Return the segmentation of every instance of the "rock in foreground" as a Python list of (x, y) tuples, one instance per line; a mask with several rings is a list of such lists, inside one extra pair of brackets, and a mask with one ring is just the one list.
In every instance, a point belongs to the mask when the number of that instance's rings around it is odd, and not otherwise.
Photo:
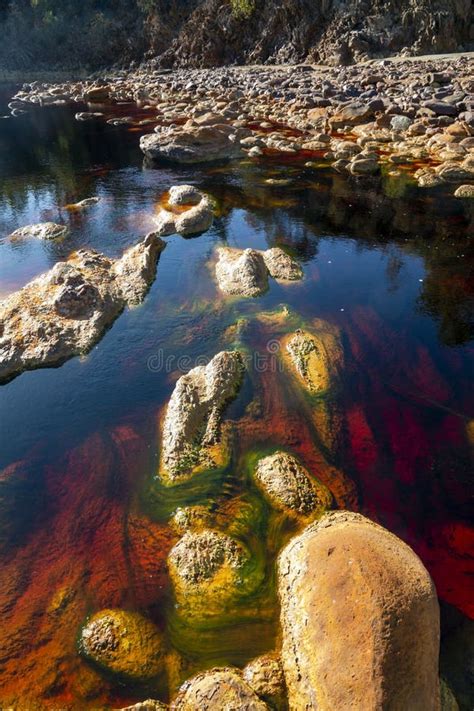
[(306, 522), (316, 517), (331, 505), (332, 497), (327, 488), (312, 477), (294, 456), (282, 451), (278, 451), (273, 454), (259, 460), (254, 476), (256, 482), (274, 508)]
[(243, 678), (261, 699), (268, 703), (270, 707), (276, 711), (282, 711), (287, 708), (286, 690), (283, 671), (280, 658), (275, 655), (266, 654), (256, 658), (247, 664), (243, 671)]
[(206, 366), (199, 366), (179, 378), (169, 402), (163, 424), (162, 449), (160, 467), (160, 475), (165, 483), (175, 484), (185, 480), (197, 473), (226, 466), (229, 456), (227, 438), (227, 432), (223, 430), (221, 421), (224, 408), (236, 395), (241, 385), (244, 368), (242, 356), (238, 351), (223, 351), (215, 356)]
[(408, 546), (388, 531), (358, 514), (341, 511), (328, 514), (309, 526), (284, 549), (279, 558), (279, 589), (283, 638), (282, 659), (291, 710), (343, 711), (347, 709), (437, 711), (440, 707), (438, 673), (439, 635), (439, 607), (433, 582), (420, 560)]
[(254, 692), (243, 679), (238, 669), (227, 668), (213, 669), (199, 674), (183, 684), (179, 694), (171, 705), (172, 711), (216, 711), (220, 710), (237, 711), (265, 711), (269, 708)]
[(93, 615), (81, 632), (80, 643), (80, 650), (83, 655), (101, 667), (112, 673), (134, 680), (140, 681), (155, 678), (163, 669), (163, 643), (160, 633), (153, 623), (139, 613), (111, 609), (98, 612)]
[(94, 251), (80, 250), (72, 255), (67, 262), (59, 262), (48, 272), (38, 277), (0, 304), (0, 380), (6, 380), (24, 370), (57, 364), (77, 354), (87, 352), (126, 306), (140, 302), (154, 278), (157, 259), (165, 244), (157, 237), (149, 236), (126, 252), (121, 259), (114, 261)]

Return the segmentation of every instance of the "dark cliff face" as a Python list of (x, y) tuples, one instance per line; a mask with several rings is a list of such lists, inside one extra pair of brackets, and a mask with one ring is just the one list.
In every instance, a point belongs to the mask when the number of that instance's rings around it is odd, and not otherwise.
[(474, 49), (474, 18), (471, 0), (115, 0), (88, 0), (79, 5), (66, 0), (9, 0), (4, 6), (0, 0), (0, 31), (3, 35), (0, 50), (0, 69), (95, 68), (117, 64), (126, 65), (132, 60), (156, 58), (158, 65), (172, 67), (205, 67), (229, 64), (321, 62), (347, 64), (372, 57), (388, 56), (404, 50), (409, 54), (435, 53)]
[(250, 11), (243, 14), (236, 12), (229, 0), (205, 0), (199, 3), (184, 3), (195, 6), (190, 9), (169, 49), (161, 55), (160, 62), (172, 66), (209, 66), (232, 63), (273, 63), (300, 62), (308, 59), (316, 62), (349, 63), (373, 56), (385, 56), (405, 50), (411, 54), (449, 52), (472, 48), (474, 40), (474, 18), (471, 0), (249, 0)]

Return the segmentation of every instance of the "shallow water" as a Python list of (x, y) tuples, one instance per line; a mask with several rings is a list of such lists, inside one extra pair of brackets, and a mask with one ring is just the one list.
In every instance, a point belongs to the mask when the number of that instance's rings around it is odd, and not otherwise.
[[(10, 480), (29, 483), (5, 514), (14, 535), (0, 551), (0, 704), (18, 703), (18, 708), (109, 708), (156, 695), (162, 698), (193, 671), (217, 664), (243, 664), (257, 654), (276, 647), (278, 635), (274, 572), (275, 555), (293, 531), (287, 522), (271, 513), (251, 483), (250, 472), (257, 454), (281, 446), (294, 450), (333, 493), (336, 505), (361, 511), (398, 534), (418, 552), (434, 578), (441, 601), (474, 618), (471, 557), (474, 535), (469, 518), (473, 432), (473, 208), (450, 196), (451, 189), (419, 190), (408, 175), (358, 181), (327, 171), (304, 168), (308, 156), (284, 161), (276, 157), (211, 168), (145, 168), (138, 146), (139, 130), (74, 120), (75, 107), (36, 109), (16, 119), (0, 120), (0, 295), (11, 293), (80, 247), (90, 247), (115, 257), (153, 228), (153, 216), (162, 194), (170, 185), (191, 182), (216, 197), (220, 215), (208, 233), (192, 239), (171, 236), (159, 261), (156, 280), (142, 305), (122, 314), (88, 356), (70, 360), (59, 368), (26, 372), (0, 388), (1, 467), (9, 467)], [(174, 490), (164, 489), (156, 480), (160, 417), (179, 374), (238, 341), (250, 358), (244, 389), (227, 414), (235, 423), (236, 436), (231, 466), (226, 472)], [(192, 626), (174, 606), (165, 568), (166, 553), (177, 538), (166, 522), (177, 505), (210, 502), (220, 513), (221, 525), (246, 543), (263, 569), (264, 582), (243, 604), (206, 626)], [(166, 632), (170, 652), (169, 677), (146, 687), (133, 687), (104, 676), (78, 657), (76, 643), (81, 624), (90, 612), (114, 606), (143, 610)], [(287, 307), (291, 324), (308, 326), (317, 317), (340, 327), (345, 349), (345, 371), (340, 388), (323, 407), (308, 401), (282, 367), (279, 352), (282, 305)], [(287, 287), (273, 282), (265, 296), (250, 300), (224, 300), (211, 279), (214, 250), (220, 245), (263, 248), (280, 245), (300, 260), (306, 278)], [(7, 236), (20, 225), (48, 220), (68, 223), (72, 234), (62, 242), (10, 241)], [(96, 194), (102, 201), (84, 212), (68, 211), (64, 206)], [(265, 179), (288, 178), (288, 186), (270, 186)], [(242, 333), (229, 329), (238, 319), (247, 319)]]

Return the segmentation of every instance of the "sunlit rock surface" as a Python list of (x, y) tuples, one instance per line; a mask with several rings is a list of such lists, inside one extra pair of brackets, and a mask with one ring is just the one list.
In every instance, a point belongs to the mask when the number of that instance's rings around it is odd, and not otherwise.
[(211, 198), (194, 187), (189, 185), (172, 186), (169, 191), (167, 204), (161, 207), (155, 219), (157, 234), (164, 236), (177, 233), (183, 236), (197, 234), (205, 231), (211, 227), (214, 217), (214, 212)]
[(162, 161), (189, 164), (204, 163), (227, 160), (236, 156), (240, 153), (240, 143), (236, 140), (237, 134), (236, 128), (223, 123), (217, 123), (213, 125), (200, 125), (190, 120), (184, 126), (161, 128), (158, 132), (144, 136), (140, 140), (140, 148), (147, 158), (153, 161)]
[(79, 646), (81, 653), (89, 659), (110, 672), (133, 680), (144, 680), (156, 677), (163, 669), (163, 641), (160, 633), (153, 623), (139, 613), (113, 609), (96, 612), (88, 621), (81, 632)]
[(279, 451), (259, 460), (254, 473), (254, 477), (257, 484), (271, 504), (278, 510), (285, 512), (289, 515), (306, 522), (317, 516), (330, 507), (332, 500), (330, 492), (309, 473), (293, 455), (283, 451)]
[(287, 708), (286, 687), (284, 677), (283, 670), (279, 656), (272, 654), (266, 654), (256, 658), (247, 664), (242, 673), (244, 681), (251, 687), (260, 698), (268, 704), (270, 708), (276, 711), (283, 711)]
[(126, 306), (138, 303), (142, 300), (155, 275), (157, 257), (166, 245), (158, 238), (153, 234), (125, 253), (121, 259), (114, 261), (94, 251), (80, 250), (72, 254), (67, 262), (59, 262), (48, 272), (38, 277), (0, 304), (0, 380), (7, 379), (24, 370), (60, 363), (74, 355), (87, 352)]
[(19, 228), (9, 235), (10, 239), (15, 240), (29, 238), (34, 238), (42, 240), (56, 240), (61, 239), (67, 236), (69, 232), (68, 226), (58, 224), (51, 222), (44, 222)]
[(225, 467), (229, 460), (228, 429), (222, 422), (222, 415), (226, 405), (237, 395), (242, 381), (244, 369), (242, 355), (236, 351), (224, 351), (219, 353), (205, 366), (198, 366), (179, 378), (167, 407), (162, 430), (162, 447), (159, 473), (163, 481), (170, 484), (178, 483), (200, 472)]
[(213, 711), (221, 710), (250, 711), (264, 711), (270, 708), (267, 704), (263, 702), (243, 679), (239, 670), (231, 668), (223, 668), (219, 669), (212, 669), (197, 675), (192, 679), (184, 683), (179, 694), (171, 705), (172, 711)]
[(390, 708), (423, 711), (440, 709), (438, 670), (439, 640), (439, 608), (434, 584), (420, 560), (408, 546), (391, 533), (358, 514), (340, 511), (328, 514), (308, 527), (288, 544), (279, 557), (278, 573), (283, 641), (282, 658), (291, 710), (310, 709), (329, 711), (357, 708), (370, 709)]
[(261, 251), (249, 248), (242, 250), (226, 247), (222, 247), (217, 250), (218, 259), (215, 270), (217, 282), (221, 291), (226, 294), (247, 297), (254, 297), (263, 294), (268, 288), (269, 276), (283, 282), (293, 281), (301, 279), (303, 274), (299, 264), (280, 248), (273, 248), (265, 251)]

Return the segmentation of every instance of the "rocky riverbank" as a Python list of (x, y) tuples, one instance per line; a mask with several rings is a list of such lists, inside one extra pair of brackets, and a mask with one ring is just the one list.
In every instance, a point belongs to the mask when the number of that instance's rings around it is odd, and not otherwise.
[[(37, 83), (24, 85), (10, 103), (12, 113), (28, 110), (28, 104), (52, 105), (73, 102), (88, 106), (88, 111), (77, 112), (78, 120), (113, 120), (114, 103), (132, 101), (148, 111), (148, 118), (137, 123), (144, 134), (139, 145), (150, 163), (200, 163), (243, 159), (260, 160), (267, 157), (301, 161), (308, 167), (330, 166), (335, 170), (363, 178), (385, 172), (394, 175), (409, 171), (420, 187), (429, 188), (446, 183), (461, 200), (470, 198), (474, 179), (474, 58), (462, 55), (455, 60), (397, 61), (382, 60), (349, 67), (319, 67), (315, 66), (230, 68), (167, 72), (145, 65), (132, 72), (107, 72), (88, 81), (52, 85)], [(133, 117), (118, 117), (117, 121), (134, 125)]]

